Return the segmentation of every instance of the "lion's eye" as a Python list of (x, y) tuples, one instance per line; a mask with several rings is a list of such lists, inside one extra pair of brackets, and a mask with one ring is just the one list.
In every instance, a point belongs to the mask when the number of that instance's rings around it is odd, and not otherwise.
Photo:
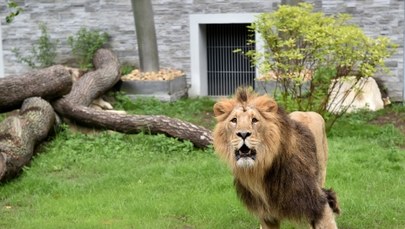
[(234, 118), (232, 119), (231, 120), (232, 123), (237, 123), (237, 118)]
[(255, 118), (252, 118), (252, 123), (257, 123), (259, 120)]

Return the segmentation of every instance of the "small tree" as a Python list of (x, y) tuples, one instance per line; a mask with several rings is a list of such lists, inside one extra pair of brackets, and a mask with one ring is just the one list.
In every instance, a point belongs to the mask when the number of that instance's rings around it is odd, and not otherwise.
[[(371, 77), (379, 67), (384, 67), (384, 59), (393, 54), (394, 46), (388, 38), (380, 37), (374, 39), (367, 37), (359, 27), (348, 23), (349, 15), (343, 14), (336, 16), (326, 16), (320, 12), (314, 12), (311, 4), (301, 3), (297, 6), (282, 5), (276, 12), (260, 14), (250, 28), (252, 32), (258, 32), (263, 40), (264, 46), (262, 50), (251, 50), (245, 53), (259, 69), (261, 74), (270, 75), (276, 80), (280, 90), (275, 92), (280, 101), (287, 109), (314, 110), (318, 112), (329, 121), (329, 129), (334, 122), (344, 111), (330, 115), (327, 111), (327, 104), (331, 98), (330, 94), (333, 89), (340, 86), (339, 82), (344, 77), (353, 76), (356, 80), (353, 87), (363, 87), (357, 83), (363, 77)], [(249, 43), (256, 43), (252, 38)]]
[(17, 15), (18, 16), (22, 11), (23, 13), (23, 8), (18, 5), (14, 0), (8, 0), (6, 6), (9, 11), (5, 18), (7, 23), (11, 23)]
[(69, 36), (67, 41), (72, 50), (72, 52), (78, 63), (80, 68), (86, 70), (93, 68), (93, 57), (97, 50), (104, 46), (109, 40), (109, 36), (108, 33), (97, 30), (87, 29), (83, 27), (73, 36)]
[(30, 51), (30, 55), (23, 56), (19, 48), (13, 48), (12, 51), (16, 57), (18, 62), (26, 64), (33, 68), (42, 68), (50, 66), (54, 64), (55, 59), (57, 55), (56, 51), (57, 45), (59, 41), (57, 40), (53, 40), (49, 35), (47, 27), (45, 23), (39, 23), (39, 27), (41, 31), (41, 35), (34, 45), (33, 43)]

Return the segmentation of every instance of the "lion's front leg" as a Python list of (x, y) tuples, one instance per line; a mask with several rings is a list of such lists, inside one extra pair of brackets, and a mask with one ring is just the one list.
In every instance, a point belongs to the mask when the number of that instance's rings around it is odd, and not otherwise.
[(274, 218), (270, 217), (271, 218), (267, 217), (269, 218), (260, 219), (261, 224), (260, 229), (279, 229), (280, 227), (280, 221)]

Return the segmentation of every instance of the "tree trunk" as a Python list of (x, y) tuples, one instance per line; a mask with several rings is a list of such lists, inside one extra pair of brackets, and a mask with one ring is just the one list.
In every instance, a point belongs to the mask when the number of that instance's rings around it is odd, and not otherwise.
[(87, 73), (74, 82), (71, 90), (69, 94), (58, 100), (52, 105), (57, 106), (62, 105), (65, 101), (69, 101), (76, 106), (89, 106), (92, 101), (104, 94), (118, 82), (120, 78), (120, 65), (118, 59), (113, 52), (107, 49), (99, 49), (94, 55), (93, 59), (93, 63), (96, 70)]
[(2, 181), (15, 176), (30, 160), (34, 151), (35, 145), (44, 140), (47, 136), (55, 121), (55, 114), (51, 105), (44, 100), (38, 97), (34, 97), (25, 100), (21, 108), (18, 116), (11, 116), (4, 120), (0, 125), (0, 181)]
[(64, 67), (60, 65), (56, 65), (44, 69), (38, 70), (19, 76), (13, 76), (2, 78), (0, 80), (0, 112), (4, 112), (19, 108), (20, 108), (22, 103), (26, 98), (38, 96), (47, 99), (53, 99), (59, 97), (68, 93), (72, 86), (72, 78), (68, 70)]
[(157, 43), (155, 27), (153, 10), (151, 0), (132, 0), (132, 8), (134, 16), (138, 48), (140, 64), (140, 69), (145, 72), (152, 71), (159, 71), (159, 61)]
[(117, 59), (113, 53), (108, 50), (102, 49), (97, 51), (94, 57), (94, 64), (97, 70), (84, 75), (79, 80), (75, 82), (70, 93), (63, 98), (58, 100), (53, 103), (54, 109), (60, 114), (79, 123), (96, 127), (114, 130), (125, 133), (136, 133), (143, 130), (152, 133), (163, 133), (184, 140), (189, 140), (194, 143), (196, 147), (205, 147), (212, 143), (211, 131), (202, 127), (199, 127), (193, 124), (164, 116), (126, 115), (92, 109), (88, 107), (93, 100), (103, 94), (117, 82), (119, 78), (119, 64)]

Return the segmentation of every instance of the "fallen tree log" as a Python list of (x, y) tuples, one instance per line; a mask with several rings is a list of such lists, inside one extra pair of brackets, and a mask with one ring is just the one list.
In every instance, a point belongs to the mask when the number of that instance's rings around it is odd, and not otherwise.
[(97, 98), (104, 94), (110, 89), (119, 81), (120, 77), (120, 65), (118, 59), (113, 52), (107, 49), (99, 49), (95, 54), (93, 59), (93, 63), (96, 70), (94, 71), (87, 72), (76, 81), (73, 84), (72, 88), (69, 93), (62, 98), (58, 100), (55, 104), (62, 104), (66, 101), (70, 101), (72, 103), (76, 106), (88, 106)]
[(4, 112), (19, 108), (20, 108), (22, 103), (26, 98), (38, 96), (48, 100), (60, 97), (66, 94), (71, 90), (72, 84), (72, 79), (71, 75), (67, 69), (59, 64), (48, 68), (38, 70), (19, 76), (11, 76), (3, 78), (0, 78), (0, 112)]
[(68, 118), (78, 123), (94, 127), (109, 129), (125, 133), (136, 133), (142, 131), (146, 131), (152, 133), (162, 133), (184, 140), (190, 140), (196, 147), (206, 147), (212, 143), (211, 131), (205, 128), (180, 120), (160, 115), (155, 116), (135, 115), (126, 115), (92, 109), (88, 107), (93, 100), (105, 93), (119, 80), (119, 63), (117, 57), (109, 50), (101, 49), (96, 52), (93, 60), (96, 71), (87, 73), (74, 83), (71, 92), (62, 98), (57, 100), (53, 103), (54, 108), (60, 115)]
[(153, 134), (162, 133), (183, 140), (189, 140), (197, 147), (203, 148), (212, 144), (212, 135), (211, 131), (203, 127), (195, 125), (191, 123), (162, 115), (134, 115), (120, 114), (106, 111), (102, 111), (82, 106), (76, 106), (65, 102), (63, 107), (58, 107), (57, 110), (67, 117), (74, 120), (78, 123), (88, 126), (112, 130), (124, 133), (137, 133), (142, 131)]
[(0, 181), (2, 181), (16, 176), (25, 164), (26, 165), (31, 160), (35, 146), (46, 138), (55, 121), (55, 114), (51, 105), (46, 101), (38, 97), (33, 97), (25, 100), (17, 116), (11, 116), (5, 119), (0, 125)]

